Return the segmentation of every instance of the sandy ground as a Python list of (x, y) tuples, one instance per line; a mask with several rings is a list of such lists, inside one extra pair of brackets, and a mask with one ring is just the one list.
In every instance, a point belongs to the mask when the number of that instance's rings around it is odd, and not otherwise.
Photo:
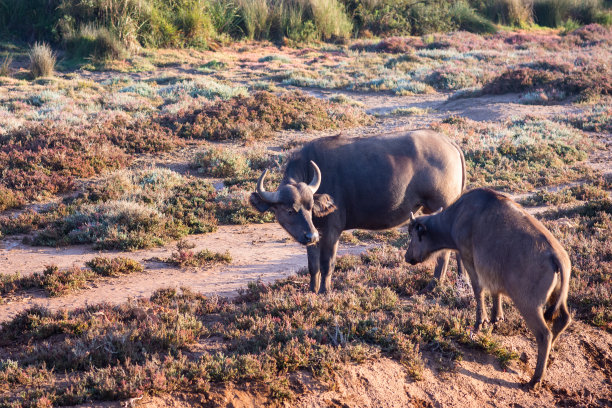
[[(495, 358), (479, 352), (468, 353), (453, 371), (440, 371), (436, 362), (424, 355), (427, 364), (423, 381), (413, 382), (399, 363), (385, 358), (360, 365), (349, 365), (336, 379), (337, 386), (330, 389), (314, 381), (308, 373), (297, 373), (293, 381), (300, 397), (290, 406), (311, 407), (480, 407), (612, 406), (612, 334), (575, 322), (559, 342), (556, 359), (550, 368), (545, 386), (538, 392), (525, 392), (519, 387), (532, 373), (517, 361), (507, 370), (501, 370)], [(233, 260), (230, 265), (207, 268), (179, 269), (151, 259), (168, 257), (175, 248), (173, 244), (164, 247), (127, 253), (104, 252), (104, 256), (127, 256), (140, 261), (147, 267), (144, 273), (96, 282), (87, 289), (72, 295), (58, 298), (46, 298), (42, 292), (29, 292), (26, 297), (7, 299), (0, 307), (0, 322), (7, 320), (29, 307), (40, 304), (53, 310), (79, 307), (100, 302), (120, 303), (130, 298), (147, 297), (158, 288), (184, 286), (206, 294), (232, 295), (249, 282), (259, 279), (268, 282), (287, 276), (306, 266), (305, 249), (289, 239), (288, 235), (276, 224), (238, 226), (223, 226), (215, 233), (190, 236), (186, 241), (195, 245), (195, 250), (229, 251)], [(431, 109), (431, 113), (423, 116), (385, 117), (373, 125), (346, 131), (350, 136), (362, 136), (402, 129), (423, 128), (450, 115), (459, 115), (478, 120), (500, 120), (532, 114), (540, 116), (557, 116), (576, 112), (582, 108), (571, 105), (539, 106), (517, 104), (516, 94), (449, 101), (441, 94), (410, 97), (394, 97), (378, 93), (345, 93), (363, 103), (369, 113), (384, 114), (395, 108), (421, 107)], [(80, 266), (99, 254), (87, 246), (56, 248), (32, 247), (22, 244), (19, 237), (0, 240), (0, 274), (41, 272), (45, 265), (54, 264), (62, 268), (74, 265)], [(238, 388), (216, 390), (209, 401), (210, 406), (248, 407), (267, 405), (260, 393), (247, 384)], [(150, 396), (134, 402), (133, 406), (162, 407), (202, 406), (191, 396)], [(527, 354), (530, 368), (535, 364), (535, 345), (533, 339), (520, 336), (497, 336), (507, 347)], [(308, 139), (335, 132), (320, 132), (298, 135), (294, 132), (282, 132), (270, 143), (277, 146), (300, 137)], [(594, 168), (611, 173), (610, 149), (590, 158)], [(174, 153), (154, 159), (160, 165), (184, 168), (188, 159)], [(341, 245), (339, 253), (358, 253), (367, 247)], [(306, 90), (319, 97), (329, 97), (339, 93), (317, 90)], [(610, 134), (597, 136), (610, 147)], [(87, 406), (120, 406), (119, 402)]]
[[(29, 292), (27, 296), (7, 300), (7, 304), (0, 306), (0, 322), (8, 320), (21, 311), (37, 305), (54, 310), (80, 307), (101, 302), (120, 303), (132, 298), (148, 297), (156, 290), (162, 287), (185, 287), (209, 295), (231, 296), (236, 294), (238, 289), (246, 287), (248, 283), (260, 279), (265, 283), (286, 277), (307, 266), (306, 250), (301, 246), (289, 239), (287, 234), (277, 223), (239, 226), (222, 226), (214, 233), (190, 236), (185, 241), (195, 245), (194, 251), (205, 249), (220, 252), (229, 251), (232, 257), (231, 265), (206, 268), (177, 268), (156, 260), (169, 257), (176, 248), (169, 246), (129, 253), (113, 252), (99, 252), (85, 245), (62, 248), (33, 247), (21, 244), (19, 239), (8, 239), (0, 242), (0, 273), (7, 274), (18, 272), (23, 275), (42, 271), (45, 265), (54, 264), (61, 268), (80, 265), (97, 256), (126, 256), (139, 261), (146, 267), (145, 272), (120, 278), (111, 278), (98, 281), (84, 291), (57, 298), (46, 297), (42, 291)], [(340, 245), (339, 254), (362, 252), (367, 247), (363, 245), (350, 246)]]
[[(508, 368), (502, 369), (495, 357), (479, 352), (466, 351), (462, 360), (452, 369), (442, 369), (432, 353), (422, 353), (426, 365), (421, 380), (413, 381), (403, 366), (396, 361), (386, 358), (369, 361), (359, 365), (349, 364), (332, 379), (333, 388), (314, 380), (309, 372), (294, 373), (290, 380), (291, 388), (297, 395), (297, 399), (280, 406), (308, 408), (337, 408), (360, 407), (366, 408), (439, 407), (473, 408), (496, 407), (528, 408), (547, 407), (586, 407), (591, 408), (612, 406), (612, 336), (579, 322), (575, 322), (560, 338), (547, 374), (547, 378), (539, 390), (526, 391), (522, 385), (530, 379), (531, 367), (536, 360), (535, 341), (522, 335), (510, 336), (495, 336), (507, 347), (520, 352), (525, 351), (528, 363), (512, 362)], [(141, 407), (229, 407), (238, 408), (272, 406), (257, 385), (244, 384), (213, 388), (208, 395), (178, 395), (146, 396), (130, 405)], [(82, 407), (111, 407), (130, 406), (129, 401), (82, 405)]]

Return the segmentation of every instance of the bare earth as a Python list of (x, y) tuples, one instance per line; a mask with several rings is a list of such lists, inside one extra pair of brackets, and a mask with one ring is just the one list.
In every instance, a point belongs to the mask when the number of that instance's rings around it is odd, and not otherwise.
[[(526, 392), (520, 386), (530, 378), (532, 368), (526, 370), (523, 362), (513, 362), (508, 370), (502, 370), (494, 356), (466, 352), (464, 358), (453, 371), (441, 372), (426, 353), (423, 357), (427, 364), (422, 381), (413, 382), (399, 363), (386, 358), (346, 367), (336, 380), (337, 387), (331, 389), (313, 380), (309, 373), (296, 373), (293, 378), (301, 396), (291, 406), (310, 407), (475, 407), (612, 406), (612, 334), (575, 321), (560, 340), (544, 386), (540, 391)], [(101, 302), (120, 303), (132, 298), (149, 297), (153, 291), (162, 287), (188, 287), (202, 293), (232, 296), (249, 282), (259, 279), (267, 282), (288, 276), (306, 265), (305, 249), (291, 240), (277, 224), (223, 226), (215, 233), (191, 236), (186, 240), (195, 245), (195, 250), (229, 251), (233, 260), (231, 265), (208, 268), (179, 269), (151, 259), (169, 257), (175, 245), (129, 253), (105, 252), (105, 256), (127, 256), (142, 262), (146, 267), (145, 273), (100, 281), (86, 290), (61, 298), (47, 298), (43, 293), (31, 292), (25, 297), (7, 299), (0, 306), (0, 322), (6, 321), (26, 309), (38, 304), (54, 310), (65, 308), (71, 309)], [(431, 113), (423, 116), (387, 117), (375, 125), (346, 131), (351, 136), (361, 136), (401, 129), (420, 128), (451, 115), (461, 115), (472, 119), (497, 121), (532, 114), (540, 116), (556, 116), (578, 112), (581, 108), (574, 105), (538, 106), (516, 104), (517, 95), (492, 96), (446, 102), (446, 96), (438, 94), (413, 97), (393, 97), (385, 94), (349, 93), (351, 98), (364, 103), (368, 112), (382, 114), (396, 108), (420, 107), (432, 109)], [(87, 246), (74, 246), (67, 248), (32, 247), (22, 244), (18, 237), (0, 241), (0, 274), (41, 272), (46, 264), (54, 264), (62, 268), (81, 264), (100, 254)], [(247, 407), (264, 405), (265, 401), (256, 390), (247, 384), (235, 389), (218, 389), (212, 391), (213, 406)], [(528, 359), (526, 366), (533, 367), (535, 360), (535, 343), (533, 337), (496, 335), (497, 340), (520, 353), (525, 351)], [(174, 407), (199, 406), (191, 397), (169, 396), (146, 396), (131, 405), (153, 407), (170, 406)], [(608, 146), (607, 150), (589, 159), (597, 169), (611, 172), (610, 135), (598, 135)], [(187, 157), (174, 153), (155, 159), (158, 164), (176, 169), (186, 168)], [(271, 148), (296, 137), (296, 133), (280, 133), (270, 144)], [(367, 247), (342, 245), (339, 254), (361, 252)], [(313, 95), (325, 98), (338, 93), (310, 90)], [(328, 133), (321, 132), (300, 135), (305, 139), (315, 138)], [(120, 406), (118, 402), (90, 406)]]

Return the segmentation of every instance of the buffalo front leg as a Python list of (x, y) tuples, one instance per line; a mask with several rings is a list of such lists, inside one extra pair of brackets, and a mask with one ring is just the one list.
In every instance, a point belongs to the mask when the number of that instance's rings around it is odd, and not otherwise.
[(503, 305), (502, 299), (502, 295), (498, 293), (493, 295), (493, 305), (491, 315), (491, 323), (493, 323), (494, 324), (504, 320)]
[(310, 291), (315, 293), (319, 292), (321, 280), (320, 263), (320, 250), (319, 245), (312, 245), (307, 247), (308, 265), (309, 272), (310, 276)]
[(451, 251), (445, 250), (446, 251), (441, 251), (437, 258), (434, 273), (434, 278), (428, 285), (425, 290), (430, 292), (437, 284), (441, 284), (444, 281), (449, 261)]
[(320, 248), (321, 287), (319, 293), (323, 294), (326, 293), (332, 289), (332, 274), (334, 270), (340, 232), (332, 231), (323, 235), (319, 244)]
[(475, 271), (474, 265), (470, 262), (465, 262), (464, 259), (463, 265), (470, 279), (470, 280), (477, 306), (476, 309), (476, 313), (475, 330), (479, 331), (488, 320), (487, 313), (485, 307), (485, 293), (481, 284)]

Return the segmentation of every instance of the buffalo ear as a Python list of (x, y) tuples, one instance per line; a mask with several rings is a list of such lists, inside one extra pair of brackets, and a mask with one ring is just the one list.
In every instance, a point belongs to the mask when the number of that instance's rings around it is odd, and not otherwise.
[(261, 197), (255, 192), (253, 192), (250, 196), (249, 201), (252, 206), (260, 212), (262, 212), (262, 213), (266, 211), (270, 208), (270, 205), (261, 199)]
[(418, 221), (416, 221), (415, 224), (415, 226), (417, 234), (419, 240), (421, 240), (423, 235), (426, 233), (426, 229), (425, 225)]
[(326, 216), (331, 213), (335, 211), (337, 208), (334, 203), (332, 197), (327, 194), (314, 194), (314, 202), (313, 213), (315, 217), (320, 218)]

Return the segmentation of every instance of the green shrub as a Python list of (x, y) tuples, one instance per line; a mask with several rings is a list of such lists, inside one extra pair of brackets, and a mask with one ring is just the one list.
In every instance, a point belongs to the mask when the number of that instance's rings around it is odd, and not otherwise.
[(214, 177), (238, 177), (246, 175), (250, 170), (245, 156), (237, 152), (232, 151), (228, 149), (218, 148), (213, 147), (201, 152), (197, 152), (191, 166), (197, 168), (200, 173)]
[(56, 57), (49, 45), (43, 42), (44, 43), (35, 43), (29, 51), (29, 58), (30, 62), (29, 69), (32, 76), (34, 78), (51, 76), (53, 73), (56, 61)]
[(571, 6), (572, 0), (536, 0), (533, 5), (533, 9), (534, 19), (536, 23), (542, 26), (553, 27), (558, 27), (566, 20)]
[(183, 44), (180, 45), (191, 46), (206, 47), (209, 40), (215, 36), (215, 30), (210, 15), (207, 11), (206, 3), (199, 1), (193, 1), (179, 8), (177, 14), (175, 22), (176, 27), (181, 35)]
[(451, 7), (450, 12), (452, 21), (456, 24), (458, 29), (475, 33), (493, 33), (497, 31), (496, 27), (491, 21), (476, 13), (466, 1), (459, 1)]

